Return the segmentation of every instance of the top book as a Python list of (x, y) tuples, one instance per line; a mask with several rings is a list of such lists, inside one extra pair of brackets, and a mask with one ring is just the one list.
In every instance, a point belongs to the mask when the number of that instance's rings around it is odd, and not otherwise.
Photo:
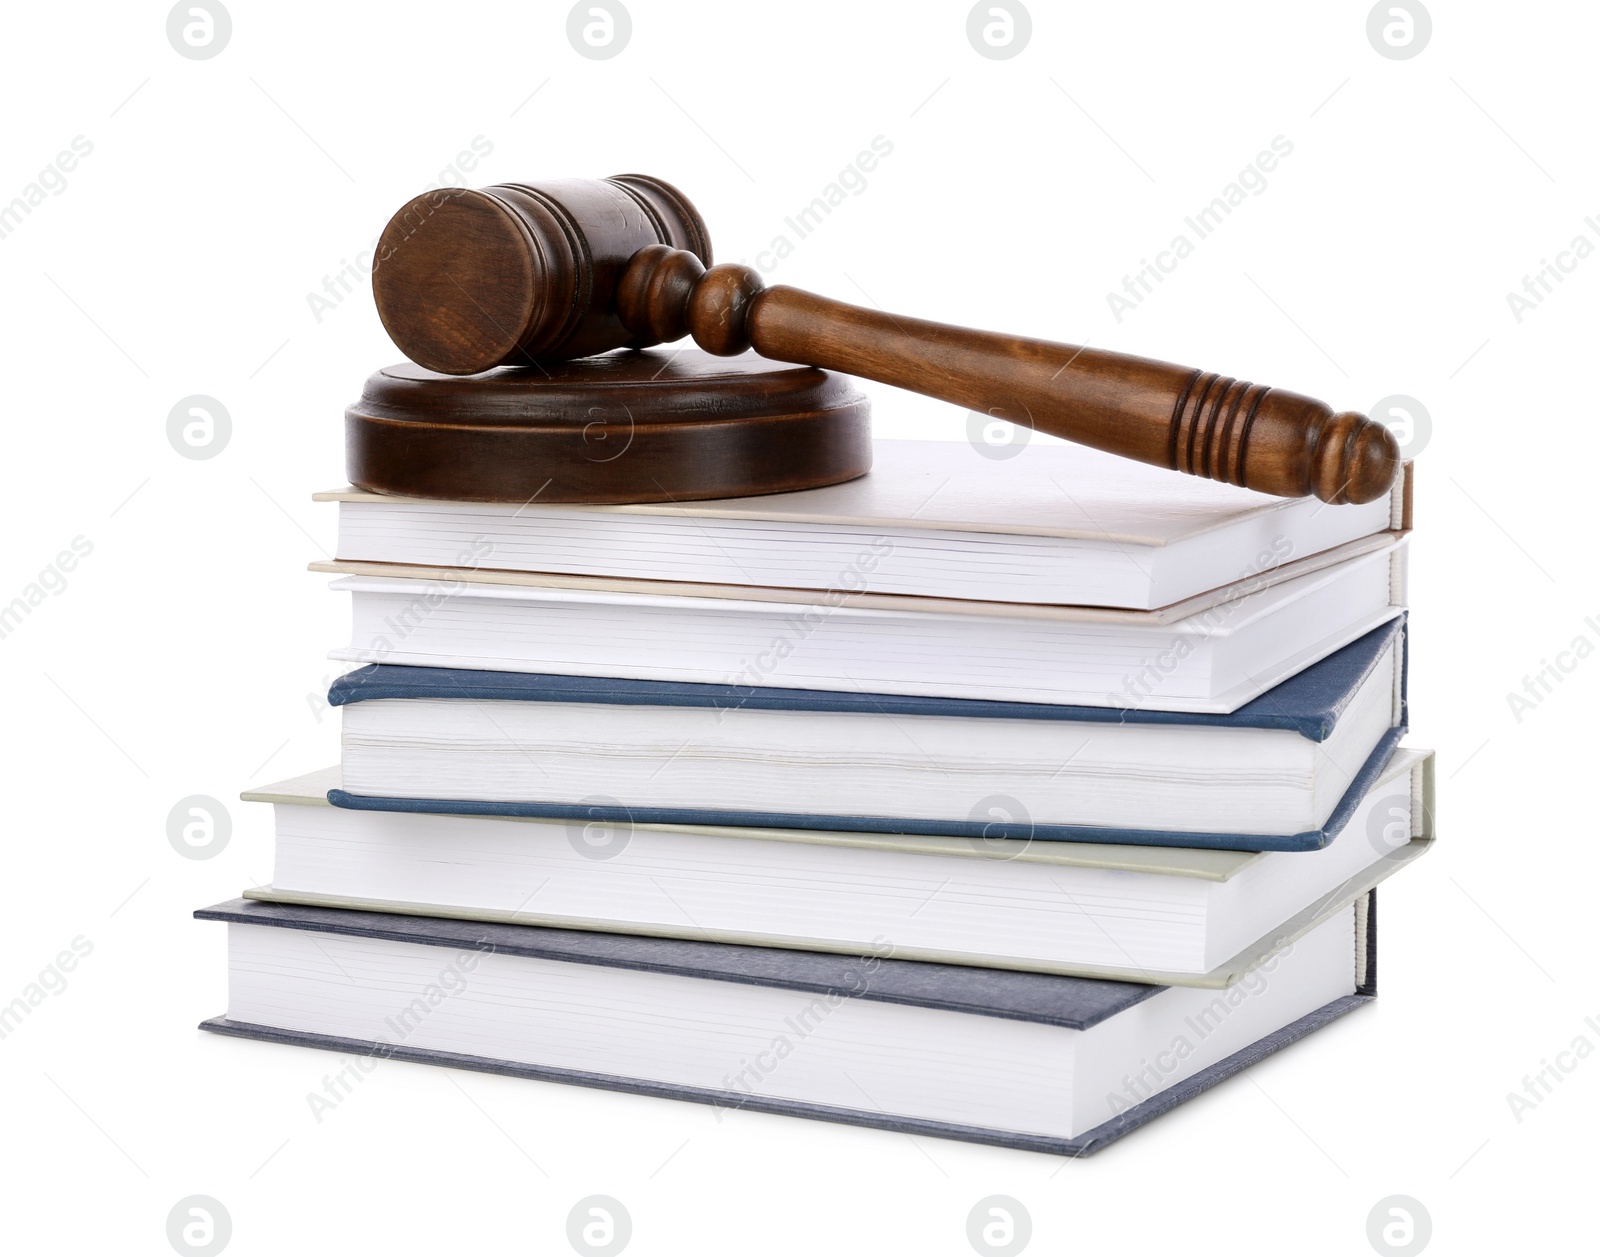
[(1006, 460), (985, 457), (964, 442), (874, 441), (874, 470), (860, 479), (820, 489), (739, 499), (613, 506), (441, 502), (380, 495), (350, 489), (316, 494), (316, 500), (340, 502), (340, 560), (536, 572), (691, 583), (912, 595), (954, 599), (1154, 610), (1233, 583), (1292, 576), (1319, 556), (1407, 526), (1405, 474), (1388, 498), (1362, 505), (1329, 506), (1312, 498), (1286, 499), (1186, 476), (1066, 443), (1033, 443)]

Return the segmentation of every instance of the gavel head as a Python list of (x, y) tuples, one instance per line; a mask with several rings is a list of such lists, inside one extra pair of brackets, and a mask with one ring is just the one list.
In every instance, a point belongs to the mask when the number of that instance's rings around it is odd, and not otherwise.
[(616, 311), (617, 286), (630, 259), (645, 245), (688, 251), (709, 267), (712, 260), (710, 238), (700, 215), (681, 193), (660, 179), (630, 174), (599, 180), (572, 179), (498, 185), (480, 190), (440, 189), (416, 197), (394, 215), (378, 241), (373, 277), (374, 300), (385, 328), (400, 349), (417, 364), (447, 375), (473, 374), (497, 365), (579, 358), (626, 346), (642, 348), (663, 339), (635, 323), (635, 331), (624, 326)]

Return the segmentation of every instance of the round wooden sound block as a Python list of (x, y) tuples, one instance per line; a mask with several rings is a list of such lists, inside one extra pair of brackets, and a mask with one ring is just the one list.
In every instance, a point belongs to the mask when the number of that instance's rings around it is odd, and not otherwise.
[(372, 492), (432, 499), (522, 503), (652, 503), (780, 493), (829, 485), (862, 476), (871, 468), (870, 403), (849, 378), (816, 368), (778, 363), (757, 356), (717, 357), (697, 351), (623, 351), (558, 363), (499, 368), (471, 376), (443, 375), (406, 362), (371, 375), (359, 400), (346, 411), (347, 471), (352, 484)]

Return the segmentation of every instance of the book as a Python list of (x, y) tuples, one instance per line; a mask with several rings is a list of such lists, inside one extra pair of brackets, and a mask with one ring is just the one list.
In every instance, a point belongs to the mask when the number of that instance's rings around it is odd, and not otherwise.
[(456, 503), (399, 498), (346, 489), (315, 495), (339, 503), (339, 557), (344, 560), (810, 590), (856, 590), (951, 599), (1152, 609), (1168, 605), (1387, 530), (1407, 528), (1405, 476), (1390, 497), (1366, 505), (1329, 507), (1310, 499), (1279, 498), (1167, 471), (1072, 444), (1036, 442), (1004, 462), (985, 458), (963, 442), (874, 441), (873, 469), (861, 479), (814, 490), (716, 501), (610, 506)]
[(381, 1059), (410, 1061), (674, 1098), (1073, 1156), (1088, 1154), (1374, 997), (1376, 990), (1376, 893), (1370, 892), (1231, 988), (1215, 991), (767, 948), (233, 900), (198, 912), (195, 917), (229, 924), (228, 1013), (200, 1024), (207, 1031), (344, 1053), (340, 1074), (366, 1073)]
[(1397, 750), (1340, 836), (1321, 851), (1269, 853), (792, 830), (657, 825), (365, 811), (331, 807), (325, 795), (341, 783), (338, 767), (244, 793), (243, 799), (273, 804), (276, 851), (273, 883), (245, 893), (262, 901), (794, 948), (1175, 985), (1228, 987), (1428, 849), (1434, 839), (1431, 752)]
[(1185, 604), (1182, 615), (972, 602), (959, 604), (889, 596), (821, 603), (754, 598), (719, 587), (718, 596), (588, 587), (576, 577), (555, 588), (543, 577), (487, 582), (474, 572), (397, 574), (370, 564), (332, 584), (352, 595), (352, 639), (330, 657), (355, 662), (930, 696), (1120, 707), (1150, 705), (1175, 710), (1229, 712), (1398, 613), (1405, 600), (1405, 543), (1384, 537), (1377, 548), (1276, 584), (1242, 586)]
[(629, 822), (812, 829), (1267, 850), (1313, 850), (1325, 845), (1344, 827), (1406, 729), (1404, 619), (1390, 621), (1229, 715), (963, 700), (371, 665), (334, 680), (327, 701), (342, 708), (342, 785), (328, 797), (341, 807)]

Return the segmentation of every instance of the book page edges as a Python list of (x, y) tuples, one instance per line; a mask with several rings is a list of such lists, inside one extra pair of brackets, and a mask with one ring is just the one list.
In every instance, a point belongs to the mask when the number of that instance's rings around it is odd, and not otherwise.
[(462, 568), (337, 559), (312, 561), (307, 570), (321, 574), (506, 586), (673, 598), (683, 597), (744, 602), (765, 602), (810, 608), (820, 606), (948, 615), (984, 616), (1115, 625), (1164, 626), (1293, 579), (1325, 570), (1343, 562), (1381, 551), (1403, 548), (1407, 533), (1381, 532), (1282, 565), (1267, 572), (1155, 610), (1144, 610), (1061, 604), (1036, 604), (762, 586), (746, 586), (582, 576), (501, 569)]
[[(1061, 963), (1024, 957), (994, 956), (930, 948), (895, 946), (880, 954), (892, 959), (1163, 986), (1225, 989), (1235, 985), (1308, 933), (1367, 896), (1375, 886), (1431, 849), (1431, 841), (1417, 838), (1374, 863), (1209, 973), (1199, 974), (1124, 966)], [(656, 923), (619, 922), (598, 918), (524, 912), (460, 909), (448, 906), (333, 896), (261, 886), (244, 890), (241, 897), (262, 902), (502, 924), (523, 925), (849, 955), (872, 950), (874, 944), (864, 941), (854, 946), (839, 941)], [(1356, 983), (1360, 984), (1365, 962), (1357, 955)]]
[[(1020, 840), (986, 840), (980, 849), (967, 839), (927, 835), (904, 835), (843, 831), (661, 824), (639, 825), (638, 829), (716, 838), (779, 842), (983, 860), (1010, 861), (1182, 877), (1221, 882), (1229, 880), (1266, 853), (1210, 849), (1101, 844), (1032, 843)], [(331, 808), (326, 792), (342, 787), (338, 765), (243, 792), (243, 801)], [(466, 816), (461, 819), (549, 825), (565, 823), (544, 818), (508, 816), (481, 817)]]
[[(1063, 965), (1045, 961), (918, 948), (896, 948), (889, 954), (902, 959), (1146, 983), (1222, 989), (1233, 985), (1397, 871), (1430, 851), (1434, 842), (1434, 751), (1403, 747), (1396, 751), (1368, 795), (1403, 777), (1412, 796), (1412, 841), (1389, 852), (1209, 973), (1197, 975), (1132, 967)], [(263, 886), (244, 891), (243, 898), (272, 902), (510, 924), (521, 924), (840, 953), (838, 942), (754, 933), (519, 912), (458, 909), (452, 907), (322, 895)], [(678, 832), (816, 842), (814, 836), (795, 837), (788, 831), (720, 830), (713, 827), (663, 826), (653, 827)], [(835, 835), (842, 845), (915, 851), (926, 844), (884, 844), (873, 835)], [(287, 797), (271, 793), (294, 782), (252, 793), (265, 800), (318, 805), (326, 800)], [(1167, 861), (1169, 868), (1134, 867), (1127, 870), (1204, 877), (1184, 870), (1182, 861)], [(1235, 869), (1262, 857), (1258, 854), (1172, 851), (1183, 856), (1245, 855)], [(1103, 860), (1047, 860), (1091, 867), (1127, 867)], [(294, 780), (307, 782), (334, 770)], [(1365, 963), (1358, 953), (1358, 983)]]
[[(489, 510), (516, 505), (519, 511), (714, 519), (890, 530), (1044, 537), (1158, 549), (1252, 520), (1303, 508), (1308, 499), (1270, 496), (1075, 445), (1038, 446), (1028, 451), (1028, 465), (972, 467), (958, 442), (881, 440), (874, 442), (874, 472), (858, 481), (791, 493), (695, 501), (619, 504), (458, 502), (372, 493), (349, 486), (313, 493), (312, 501), (410, 506), (455, 506)], [(1094, 486), (1083, 503), (1073, 495), (1073, 486), (1087, 482)], [(1005, 499), (994, 491), (1001, 485), (1011, 485), (1017, 497)], [(937, 484), (930, 494), (921, 492), (926, 484)], [(1392, 490), (1389, 517), (1396, 517)], [(1042, 514), (1056, 522), (1036, 522)]]

